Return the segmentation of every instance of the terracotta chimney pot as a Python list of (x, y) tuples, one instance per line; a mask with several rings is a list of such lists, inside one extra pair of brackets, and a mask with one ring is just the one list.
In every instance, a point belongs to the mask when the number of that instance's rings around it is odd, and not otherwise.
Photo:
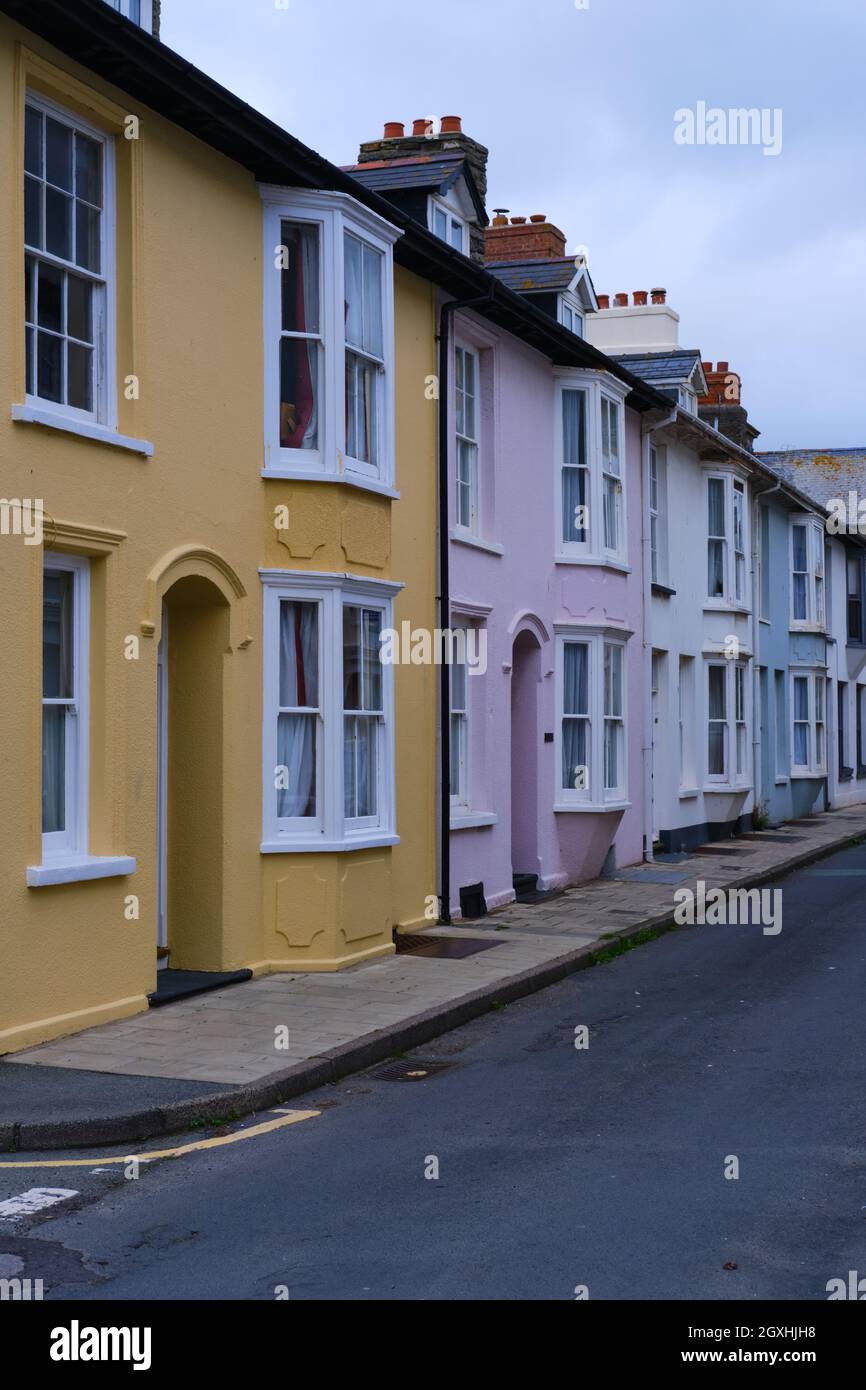
[(651, 302), (654, 304), (664, 304), (666, 301), (666, 289), (662, 288), (653, 288), (651, 291)]
[(427, 136), (431, 122), (426, 118), (421, 118), (413, 120), (413, 128), (412, 133), (414, 137)]
[(628, 293), (615, 293), (615, 307), (627, 307), (629, 302)]
[(403, 122), (387, 122), (384, 127), (384, 138), (389, 139), (402, 138), (405, 133), (405, 128)]
[(720, 373), (727, 374), (729, 370), (729, 365), (728, 361), (719, 361), (718, 364), (717, 371)]
[(459, 116), (442, 116), (440, 126), (440, 134), (462, 133), (462, 118)]
[(516, 216), (511, 218), (511, 225), (525, 225), (527, 221), (526, 217), (521, 217)]
[(635, 306), (645, 306), (648, 301), (648, 291), (633, 291), (633, 302)]
[(530, 216), (530, 222), (534, 224), (542, 224), (546, 222), (546, 214), (535, 214)]
[(599, 308), (601, 310), (605, 310), (610, 307), (608, 294), (598, 294), (597, 297)]

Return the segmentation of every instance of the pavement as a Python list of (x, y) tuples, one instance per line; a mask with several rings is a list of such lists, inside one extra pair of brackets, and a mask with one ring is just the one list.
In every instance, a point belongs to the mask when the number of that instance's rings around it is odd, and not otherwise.
[[(829, 1280), (866, 1276), (866, 1166), (862, 1102), (866, 1087), (866, 901), (866, 846), (859, 845), (781, 879), (783, 930), (770, 937), (755, 925), (685, 927), (481, 1017), (398, 1060), (310, 1092), (299, 1115), (262, 1116), (136, 1168), (95, 1152), (16, 1154), (22, 1169), (0, 1168), (0, 1204), (42, 1186), (66, 1192), (44, 1211), (0, 1220), (0, 1267), (45, 1283), (45, 1300), (382, 1300), (564, 1300), (597, 1300), (827, 1301)], [(807, 1327), (816, 1319), (779, 1310), (760, 1322)], [(588, 1029), (588, 1047), (575, 1048), (576, 1028)], [(819, 1338), (819, 1361), (833, 1349)]]
[(60, 1149), (70, 1145), (123, 1143), (181, 1131), (190, 1125), (216, 1123), (281, 1103), (425, 1043), (495, 1008), (547, 987), (593, 964), (600, 952), (642, 932), (671, 924), (677, 888), (703, 881), (709, 889), (747, 887), (766, 882), (866, 836), (866, 807), (840, 810), (702, 848), (682, 860), (624, 870), (621, 877), (597, 880), (532, 906), (514, 904), (476, 922), (427, 930), (428, 941), (476, 943), (477, 952), (457, 958), (402, 953), (333, 974), (279, 974), (222, 989), (17, 1053), (0, 1060), (0, 1149)]

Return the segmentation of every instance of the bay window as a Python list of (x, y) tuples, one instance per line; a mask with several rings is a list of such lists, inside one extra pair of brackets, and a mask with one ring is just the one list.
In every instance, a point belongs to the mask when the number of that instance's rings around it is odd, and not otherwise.
[(710, 786), (744, 786), (750, 784), (749, 751), (749, 734), (750, 712), (748, 669), (747, 663), (728, 660), (709, 661), (706, 666), (707, 732), (706, 759), (707, 781)]
[(792, 520), (790, 546), (791, 570), (791, 627), (796, 628), (823, 628), (825, 623), (824, 568), (824, 530), (821, 522), (816, 518)]
[(796, 669), (791, 671), (791, 705), (792, 715), (791, 738), (791, 767), (793, 776), (820, 776), (826, 772), (826, 677), (823, 671)]
[(261, 190), (265, 206), (265, 476), (336, 479), (379, 490), (389, 490), (393, 483), (394, 424), (393, 266), (392, 249), (398, 231), (347, 195), (269, 188)]
[(606, 806), (621, 808), (626, 802), (627, 789), (625, 657), (627, 638), (612, 631), (561, 627), (557, 639), (557, 682), (556, 765), (557, 771), (556, 810), (602, 809)]
[(625, 475), (623, 397), (608, 379), (583, 372), (561, 374), (557, 396), (556, 440), (557, 502), (555, 559), (559, 562), (625, 565), (627, 558), (625, 503)]
[(81, 857), (87, 854), (89, 653), (89, 565), (86, 559), (47, 552), (44, 559), (42, 637), (42, 839), (44, 863), (58, 857)]
[(707, 593), (709, 600), (719, 606), (730, 604), (740, 607), (749, 607), (747, 558), (748, 552), (747, 501), (745, 483), (729, 473), (714, 473), (707, 476)]
[(111, 145), (106, 136), (78, 117), (31, 93), (25, 108), (24, 195), (26, 404), (70, 419), (90, 423), (111, 423), (114, 388), (110, 371), (113, 280), (111, 245), (113, 229)]
[(390, 624), (392, 599), (400, 586), (382, 581), (304, 572), (262, 571), (265, 588), (265, 705), (263, 771), (264, 805), (263, 853), (285, 850), (330, 850), (396, 842), (394, 830), (393, 668), (381, 661), (381, 637)]

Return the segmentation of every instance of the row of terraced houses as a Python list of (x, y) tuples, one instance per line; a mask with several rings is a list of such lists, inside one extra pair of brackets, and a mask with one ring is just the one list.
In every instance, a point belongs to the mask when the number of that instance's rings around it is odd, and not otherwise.
[(8, 307), (0, 340), (0, 588), (4, 639), (0, 675), (4, 768), (0, 789), (0, 1052), (143, 1011), (171, 977), (220, 982), (246, 973), (334, 971), (393, 952), (396, 934), (458, 920), (703, 844), (866, 799), (866, 551), (855, 528), (827, 526), (828, 504), (860, 486), (866, 454), (758, 453), (736, 371), (679, 342), (679, 319), (662, 288), (605, 297), (553, 219), (487, 211), (487, 150), (453, 117), (388, 125), (344, 168), (329, 163), (159, 42), (159, 4), (145, 0), (0, 0), (0, 300)]

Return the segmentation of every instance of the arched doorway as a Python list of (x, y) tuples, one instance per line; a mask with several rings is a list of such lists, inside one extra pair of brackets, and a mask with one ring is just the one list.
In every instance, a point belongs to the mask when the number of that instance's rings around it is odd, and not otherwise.
[(538, 719), (539, 685), (541, 677), (541, 648), (535, 633), (524, 629), (516, 637), (513, 647), (511, 685), (511, 840), (512, 870), (516, 885), (524, 889), (535, 888), (531, 880), (539, 874), (538, 826)]
[(159, 964), (176, 970), (219, 971), (223, 961), (223, 831), (224, 661), (230, 646), (230, 607), (222, 590), (202, 575), (189, 574), (176, 580), (163, 596), (158, 666), (158, 777), (157, 838), (158, 846)]

